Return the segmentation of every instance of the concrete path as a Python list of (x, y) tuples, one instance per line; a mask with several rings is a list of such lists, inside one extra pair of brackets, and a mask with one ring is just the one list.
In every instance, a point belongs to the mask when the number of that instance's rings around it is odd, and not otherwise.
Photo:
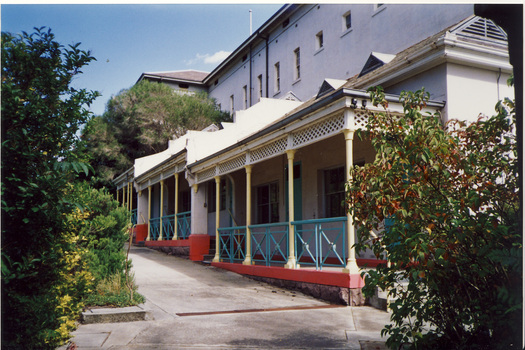
[(312, 349), (354, 349), (359, 350), (384, 349), (384, 340), (380, 336), (380, 331), (389, 320), (388, 313), (369, 307), (347, 307), (332, 305), (297, 292), (285, 290), (252, 280), (237, 274), (144, 248), (133, 247), (130, 254), (139, 290), (146, 298), (145, 308), (150, 310), (150, 320), (133, 322), (88, 324), (82, 325), (75, 331), (73, 340), (79, 350), (88, 349)]

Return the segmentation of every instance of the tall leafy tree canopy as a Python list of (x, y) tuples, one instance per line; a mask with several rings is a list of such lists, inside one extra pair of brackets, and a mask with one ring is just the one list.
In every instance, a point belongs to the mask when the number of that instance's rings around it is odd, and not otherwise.
[(2, 32), (1, 52), (2, 66), (2, 93), (1, 110), (2, 132), (2, 184), (2, 348), (54, 348), (67, 334), (69, 310), (74, 309), (87, 280), (80, 273), (75, 240), (65, 216), (73, 212), (75, 204), (65, 199), (64, 194), (69, 183), (79, 171), (87, 172), (88, 168), (76, 151), (79, 140), (77, 133), (81, 125), (87, 121), (90, 113), (86, 108), (99, 93), (71, 87), (72, 78), (81, 73), (82, 68), (94, 59), (89, 52), (81, 50), (78, 44), (65, 47), (58, 43), (51, 31), (41, 28), (32, 34), (23, 33), (18, 35)]
[(514, 103), (508, 99), (497, 104), (495, 116), (470, 124), (454, 121), (443, 127), (439, 115), (423, 114), (422, 110), (429, 96), (424, 90), (400, 95), (405, 112), (402, 116), (389, 113), (382, 89), (371, 89), (373, 104), (385, 106), (385, 112), (372, 115), (360, 136), (370, 138), (376, 151), (375, 161), (362, 167), (356, 167), (351, 171), (352, 180), (348, 185), (348, 200), (355, 222), (359, 224), (357, 249), (371, 248), (377, 256), (388, 259), (389, 263), (365, 274), (365, 293), (372, 294), (377, 286), (387, 292), (392, 299), (392, 323), (382, 332), (389, 335), (387, 344), (394, 348), (441, 349), (508, 349), (521, 348), (522, 278), (522, 236), (520, 220), (518, 169)]
[(129, 89), (124, 90), (109, 100), (104, 115), (92, 119), (85, 128), (82, 136), (92, 157), (92, 164), (98, 177), (95, 181), (109, 186), (109, 181), (116, 175), (130, 168), (136, 158), (145, 156), (163, 151), (167, 148), (168, 140), (180, 137), (185, 134), (187, 130), (200, 130), (212, 124), (231, 120), (230, 114), (219, 110), (214, 100), (210, 99), (205, 93), (185, 94), (175, 91), (165, 84), (146, 81), (142, 81)]

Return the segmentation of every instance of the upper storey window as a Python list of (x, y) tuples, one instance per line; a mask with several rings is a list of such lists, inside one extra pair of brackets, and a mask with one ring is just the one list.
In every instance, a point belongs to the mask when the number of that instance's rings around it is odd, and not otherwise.
[(247, 85), (246, 85), (244, 86), (243, 87), (243, 108), (246, 109), (248, 108), (248, 92)]
[(345, 31), (351, 29), (352, 25), (351, 11), (349, 11), (345, 13), (342, 18), (343, 26), (343, 31)]
[(276, 94), (280, 92), (280, 62), (277, 62), (274, 66), (275, 80), (274, 89)]
[(294, 50), (295, 68), (295, 77), (294, 75), (295, 80), (297, 80), (301, 78), (300, 61), (300, 48), (298, 48)]
[(323, 48), (324, 44), (323, 31), (320, 31), (320, 32), (316, 34), (316, 50)]
[(263, 74), (259, 75), (257, 79), (258, 81), (258, 99), (260, 100), (263, 96), (263, 79), (262, 75)]

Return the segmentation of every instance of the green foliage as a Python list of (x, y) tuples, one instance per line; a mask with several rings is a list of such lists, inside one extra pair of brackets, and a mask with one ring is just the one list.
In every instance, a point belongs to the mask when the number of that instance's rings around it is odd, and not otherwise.
[(75, 214), (81, 216), (83, 220), (79, 223), (78, 232), (79, 239), (83, 247), (87, 250), (85, 258), (90, 272), (92, 273), (96, 283), (115, 274), (120, 274), (124, 277), (126, 257), (123, 247), (129, 236), (130, 213), (123, 207), (105, 190), (98, 190), (91, 187), (86, 183), (78, 183), (71, 185), (65, 200), (75, 201), (82, 204), (82, 209), (77, 209)]
[(71, 80), (81, 72), (82, 67), (94, 60), (90, 53), (79, 49), (79, 43), (66, 48), (55, 41), (53, 33), (42, 28), (31, 34), (14, 35), (2, 32), (2, 96), (1, 107), (2, 131), (2, 347), (8, 349), (54, 348), (65, 339), (73, 323), (72, 317), (78, 312), (84, 292), (88, 286), (90, 277), (81, 258), (83, 249), (78, 243), (74, 229), (64, 217), (74, 211), (75, 203), (63, 200), (63, 194), (67, 183), (74, 179), (79, 171), (87, 171), (88, 167), (74, 151), (78, 141), (76, 134), (81, 124), (87, 121), (89, 113), (84, 106), (92, 102), (97, 93), (70, 87)]
[[(400, 346), (422, 349), (507, 349), (521, 347), (522, 273), (522, 235), (519, 225), (518, 158), (516, 146), (514, 104), (507, 99), (496, 106), (497, 115), (468, 125), (454, 120), (443, 126), (439, 115), (421, 113), (429, 95), (425, 91), (405, 92), (400, 96), (405, 115), (395, 115), (387, 111), (388, 104), (380, 87), (369, 90), (375, 106), (382, 105), (386, 111), (370, 116), (366, 129), (359, 132), (360, 137), (370, 138), (376, 151), (375, 163), (352, 169), (352, 182), (348, 184), (348, 198), (355, 222), (359, 223), (357, 249), (371, 248), (378, 257), (387, 257), (390, 263), (366, 274), (365, 294), (371, 294), (377, 286), (393, 297), (391, 323), (384, 328), (383, 333), (388, 335), (387, 345), (396, 349)], [(379, 238), (370, 240), (371, 229), (381, 233)]]
[(229, 114), (219, 110), (214, 100), (208, 98), (205, 93), (189, 94), (183, 94), (176, 92), (166, 84), (152, 82), (145, 80), (128, 89), (122, 91), (108, 102), (104, 115), (90, 120), (83, 132), (82, 137), (86, 144), (88, 155), (89, 153), (97, 176), (91, 179), (94, 184), (108, 186), (115, 175), (123, 172), (132, 166), (135, 159), (163, 151), (168, 147), (168, 140), (179, 137), (185, 134), (187, 130), (200, 130), (214, 123), (231, 120)]
[(120, 273), (116, 273), (105, 278), (98, 283), (95, 289), (85, 300), (85, 304), (89, 306), (108, 306), (123, 307), (135, 305), (145, 302), (145, 299), (141, 294), (137, 293), (137, 288), (133, 276), (130, 276), (131, 283), (133, 287), (133, 298), (130, 298), (130, 291)]

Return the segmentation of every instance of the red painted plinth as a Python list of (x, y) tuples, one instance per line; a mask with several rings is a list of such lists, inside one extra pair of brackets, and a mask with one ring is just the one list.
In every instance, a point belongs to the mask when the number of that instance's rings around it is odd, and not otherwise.
[(205, 255), (209, 254), (210, 246), (210, 236), (206, 234), (191, 234), (188, 239), (190, 246), (190, 254), (189, 258), (193, 261), (202, 261)]
[(141, 225), (136, 225), (134, 228), (135, 238), (135, 242), (137, 243), (146, 240), (147, 236), (148, 225), (146, 224), (139, 224)]
[(185, 247), (190, 246), (190, 244), (189, 240), (162, 240), (160, 241), (147, 241), (145, 242), (145, 246), (156, 247)]
[(329, 271), (321, 271), (302, 269), (288, 269), (281, 267), (272, 267), (252, 265), (247, 265), (218, 262), (211, 265), (241, 274), (269, 278), (302, 282), (347, 288), (356, 289), (364, 287), (364, 282), (359, 274), (355, 274), (351, 275), (343, 272)]

